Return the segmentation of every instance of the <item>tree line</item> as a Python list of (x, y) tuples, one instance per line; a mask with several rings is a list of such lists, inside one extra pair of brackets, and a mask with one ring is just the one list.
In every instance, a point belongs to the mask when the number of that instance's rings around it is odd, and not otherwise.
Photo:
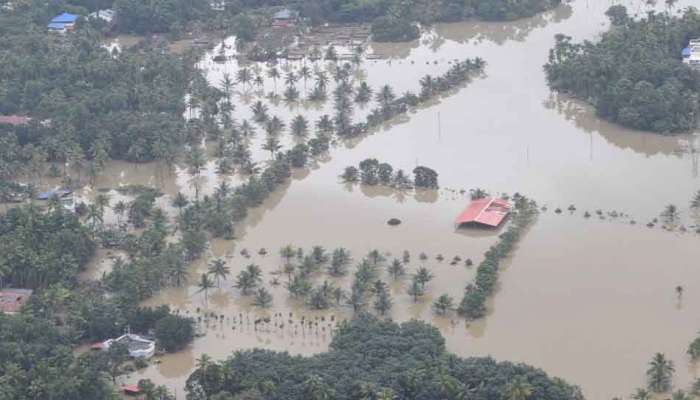
[(507, 230), (499, 236), (498, 242), (490, 247), (484, 255), (484, 259), (478, 265), (474, 281), (466, 286), (464, 295), (457, 311), (466, 318), (471, 320), (481, 318), (486, 315), (486, 302), (496, 289), (498, 282), (499, 269), (503, 260), (509, 256), (523, 233), (530, 225), (538, 213), (537, 203), (517, 193), (513, 196), (514, 210), (511, 217), (512, 221)]
[(550, 51), (548, 63), (544, 67), (549, 85), (554, 90), (572, 95), (593, 104), (598, 116), (629, 127), (663, 133), (683, 132), (694, 129), (698, 122), (700, 79), (700, 72), (682, 63), (681, 52), (690, 40), (700, 36), (700, 15), (695, 8), (687, 8), (681, 16), (671, 15), (668, 11), (664, 13), (649, 12), (646, 17), (637, 20), (629, 16), (624, 5), (615, 5), (606, 12), (613, 25), (597, 42), (585, 41), (581, 43), (574, 43), (571, 37), (561, 34), (556, 36), (556, 44)]
[(371, 186), (382, 185), (393, 187), (398, 189), (423, 188), (437, 189), (439, 187), (438, 180), (438, 173), (430, 168), (423, 166), (417, 166), (413, 171), (414, 176), (413, 180), (401, 169), (397, 169), (394, 173), (394, 167), (387, 163), (380, 163), (377, 159), (369, 158), (360, 162), (358, 167), (352, 166), (346, 167), (341, 175), (341, 179), (347, 183), (352, 183), (361, 182), (362, 184)]
[(436, 328), (417, 320), (398, 325), (363, 313), (342, 325), (333, 338), (329, 351), (309, 357), (302, 357), (265, 350), (238, 351), (225, 361), (213, 362), (206, 358), (190, 376), (186, 383), (187, 398), (191, 400), (218, 399), (301, 399), (308, 400), (335, 399), (412, 399), (419, 400), (458, 399), (467, 395), (474, 399), (506, 399), (577, 400), (583, 398), (579, 389), (558, 378), (550, 378), (542, 371), (526, 365), (495, 361), (490, 358), (460, 358), (446, 351), (444, 339)]

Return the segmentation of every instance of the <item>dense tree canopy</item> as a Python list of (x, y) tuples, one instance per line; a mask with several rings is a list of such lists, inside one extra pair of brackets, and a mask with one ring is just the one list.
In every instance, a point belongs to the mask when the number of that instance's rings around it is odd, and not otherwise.
[(16, 127), (7, 125), (2, 127), (0, 163), (0, 173), (6, 176), (25, 170), (27, 165), (43, 161), (68, 162), (72, 165), (87, 167), (96, 174), (108, 158), (142, 161), (170, 158), (183, 140), (185, 103), (184, 98), (190, 76), (184, 59), (171, 55), (154, 44), (128, 50), (111, 51), (103, 45), (101, 36), (89, 26), (82, 26), (73, 34), (64, 36), (47, 34), (45, 30), (45, 21), (34, 22), (30, 14), (36, 10), (30, 9), (23, 12), (17, 10), (7, 22), (26, 23), (22, 30), (0, 34), (0, 115), (25, 115), (33, 118), (29, 125)]
[(549, 84), (555, 90), (571, 94), (593, 104), (600, 116), (626, 126), (663, 133), (687, 131), (696, 127), (698, 120), (700, 73), (681, 63), (681, 51), (690, 39), (700, 37), (700, 16), (696, 9), (690, 8), (680, 17), (651, 13), (645, 18), (636, 21), (628, 16), (623, 6), (615, 6), (607, 12), (613, 23), (611, 29), (603, 35), (599, 42), (572, 43), (572, 37), (557, 35), (555, 48), (551, 50), (548, 63), (545, 67)]
[(85, 265), (93, 254), (95, 246), (88, 231), (74, 214), (64, 211), (61, 206), (45, 214), (32, 205), (24, 207), (12, 208), (5, 214), (0, 216), (0, 281), (7, 285), (34, 289), (47, 287), (52, 284), (72, 285), (75, 281), (77, 274)]
[(50, 321), (30, 316), (6, 316), (0, 313), (0, 376), (0, 398), (10, 400), (57, 399), (75, 400), (86, 399), (101, 400), (115, 398), (111, 387), (105, 379), (106, 362), (100, 355), (87, 355), (75, 358), (69, 340)]
[(468, 391), (470, 399), (480, 400), (508, 398), (506, 392), (509, 384), (517, 380), (523, 380), (531, 386), (531, 398), (542, 400), (582, 399), (578, 388), (556, 378), (549, 378), (543, 371), (521, 364), (499, 363), (489, 358), (460, 358), (446, 352), (444, 340), (436, 328), (422, 322), (412, 321), (400, 325), (381, 321), (367, 314), (361, 314), (355, 319), (343, 325), (333, 339), (328, 352), (310, 357), (295, 357), (288, 354), (262, 350), (237, 352), (225, 362), (204, 364), (190, 376), (187, 383), (188, 400), (240, 395), (256, 393), (258, 399), (359, 399), (376, 398), (421, 400), (456, 399)]

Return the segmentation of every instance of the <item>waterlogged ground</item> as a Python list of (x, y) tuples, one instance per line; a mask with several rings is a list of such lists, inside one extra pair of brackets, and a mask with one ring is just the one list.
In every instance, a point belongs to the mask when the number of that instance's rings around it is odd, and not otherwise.
[[(147, 304), (166, 304), (196, 317), (212, 313), (224, 319), (200, 324), (205, 335), (183, 352), (166, 356), (145, 370), (124, 378), (131, 383), (145, 376), (168, 386), (184, 399), (183, 384), (203, 352), (221, 360), (237, 349), (260, 347), (306, 355), (326, 350), (334, 323), (351, 315), (347, 307), (316, 314), (289, 298), (284, 287), (269, 284), (282, 263), (276, 252), (287, 243), (308, 249), (314, 245), (349, 248), (357, 261), (374, 247), (395, 257), (408, 249), (412, 255), (409, 272), (422, 265), (417, 256), (422, 251), (431, 257), (425, 264), (437, 277), (428, 284), (428, 294), (416, 304), (405, 292), (405, 282), (392, 283), (394, 320), (420, 318), (434, 323), (444, 333), (450, 350), (463, 356), (490, 355), (501, 360), (524, 361), (579, 385), (590, 400), (626, 396), (643, 383), (647, 363), (654, 352), (663, 352), (676, 362), (676, 388), (686, 388), (698, 375), (684, 351), (700, 327), (700, 279), (698, 235), (645, 227), (669, 202), (679, 206), (685, 226), (694, 226), (698, 220), (688, 208), (689, 199), (698, 188), (697, 152), (700, 142), (696, 134), (667, 137), (629, 130), (598, 120), (588, 106), (548, 91), (542, 68), (556, 33), (565, 33), (577, 39), (593, 39), (608, 26), (603, 14), (610, 5), (624, 3), (633, 13), (646, 11), (645, 1), (576, 1), (531, 19), (509, 23), (471, 22), (436, 26), (413, 44), (371, 45), (369, 51), (385, 59), (365, 61), (356, 77), (364, 77), (373, 88), (389, 82), (397, 93), (419, 89), (418, 79), (427, 73), (438, 75), (447, 69), (451, 60), (479, 56), (487, 61), (486, 73), (460, 90), (362, 138), (335, 144), (330, 154), (305, 171), (296, 171), (291, 183), (272, 196), (237, 229), (235, 241), (212, 241), (206, 258), (192, 267), (192, 283), (214, 257), (225, 258), (234, 275), (251, 262), (265, 270), (265, 284), (274, 295), (274, 307), (261, 313), (227, 281), (206, 296), (194, 287), (168, 289)], [(475, 271), (462, 265), (449, 265), (453, 255), (480, 261), (483, 253), (496, 239), (497, 232), (454, 231), (452, 221), (469, 199), (458, 190), (480, 187), (496, 192), (523, 192), (549, 207), (524, 237), (501, 277), (501, 284), (486, 319), (469, 325), (454, 315), (434, 316), (429, 303), (444, 292), (458, 299)], [(344, 167), (371, 156), (408, 171), (420, 163), (440, 172), (440, 192), (408, 193), (340, 184), (337, 177)], [(179, 191), (193, 195), (192, 180), (184, 167), (112, 163), (105, 174), (78, 194), (88, 200), (100, 189), (137, 183), (157, 187), (164, 193), (157, 204), (168, 208), (169, 198)], [(270, 105), (270, 113), (288, 122), (299, 113), (312, 120), (331, 110), (331, 103), (287, 105)], [(250, 119), (249, 105), (262, 93), (275, 92), (274, 82), (267, 77), (263, 88), (237, 88), (235, 119)], [(218, 83), (226, 71), (235, 76), (237, 61), (217, 64), (210, 61), (215, 49), (199, 63), (212, 83)], [(202, 193), (211, 192), (221, 178), (240, 183), (240, 176), (217, 177), (213, 159), (201, 177)], [(270, 156), (260, 148), (265, 135), (261, 130), (250, 140), (255, 160), (263, 162)], [(97, 260), (86, 278), (96, 278), (109, 268), (109, 261)], [(576, 204), (577, 212), (554, 214), (554, 208)], [(254, 320), (268, 314), (271, 323), (255, 326)], [(395, 216), (404, 224), (389, 228), (385, 222)], [(682, 1), (674, 7), (700, 6), (700, 1)], [(368, 109), (355, 108), (355, 120), (365, 117)], [(299, 324), (302, 315), (314, 325), (302, 329)], [(613, 210), (630, 216), (614, 218), (605, 214)], [(686, 289), (680, 299), (673, 290), (678, 284)], [(252, 254), (249, 260), (239, 254), (244, 247)], [(262, 246), (270, 252), (266, 257), (256, 254)], [(347, 288), (350, 279), (332, 281)], [(595, 215), (588, 220), (582, 216), (586, 209)], [(284, 67), (298, 70), (301, 64), (297, 62)], [(287, 135), (282, 144), (289, 146), (294, 141)], [(284, 82), (277, 81), (277, 92), (283, 92)], [(447, 259), (441, 263), (434, 259), (438, 253)], [(296, 85), (304, 92), (303, 80)]]

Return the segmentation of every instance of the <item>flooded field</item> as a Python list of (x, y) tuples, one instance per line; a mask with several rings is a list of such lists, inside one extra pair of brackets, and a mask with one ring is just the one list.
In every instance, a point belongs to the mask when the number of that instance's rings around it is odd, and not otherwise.
[[(451, 96), (440, 99), (365, 137), (333, 144), (330, 154), (307, 170), (296, 172), (291, 182), (256, 209), (236, 231), (235, 241), (212, 241), (206, 257), (192, 267), (192, 284), (213, 258), (225, 258), (234, 276), (250, 262), (263, 268), (265, 285), (274, 295), (273, 307), (263, 312), (250, 306), (252, 299), (231, 288), (233, 277), (206, 296), (196, 286), (169, 289), (149, 301), (148, 305), (166, 304), (196, 317), (213, 312), (224, 319), (200, 323), (205, 334), (184, 351), (163, 357), (160, 362), (124, 379), (132, 382), (146, 376), (173, 389), (182, 399), (184, 382), (202, 353), (221, 360), (237, 349), (261, 347), (302, 355), (326, 350), (334, 323), (352, 314), (348, 306), (317, 313), (290, 299), (284, 286), (287, 277), (274, 274), (283, 263), (277, 251), (288, 244), (309, 249), (315, 245), (348, 248), (357, 262), (371, 249), (380, 249), (390, 259), (410, 250), (409, 274), (422, 264), (417, 255), (424, 251), (430, 258), (423, 263), (436, 275), (423, 298), (416, 303), (406, 294), (405, 281), (391, 284), (394, 307), (390, 315), (396, 320), (423, 319), (440, 326), (450, 350), (463, 356), (484, 355), (531, 364), (581, 386), (588, 399), (604, 399), (627, 395), (643, 383), (647, 364), (654, 352), (664, 352), (676, 363), (676, 388), (686, 388), (697, 375), (684, 350), (700, 328), (700, 280), (698, 235), (644, 227), (670, 203), (680, 206), (682, 222), (689, 226), (698, 223), (687, 205), (699, 186), (697, 158), (700, 144), (697, 134), (664, 136), (628, 130), (599, 120), (585, 104), (549, 92), (542, 69), (557, 32), (579, 39), (593, 39), (608, 26), (603, 12), (612, 4), (626, 4), (632, 13), (646, 11), (646, 1), (576, 1), (531, 19), (509, 23), (471, 22), (437, 25), (419, 40), (408, 44), (371, 44), (368, 52), (385, 58), (365, 61), (355, 75), (376, 89), (387, 82), (399, 93), (419, 90), (418, 80), (428, 72), (435, 76), (448, 69), (452, 60), (479, 56), (487, 61), (485, 73)], [(498, 237), (495, 231), (455, 231), (453, 220), (469, 199), (458, 191), (478, 187), (497, 193), (522, 192), (548, 207), (521, 242), (507, 266), (487, 318), (469, 325), (455, 315), (435, 316), (429, 306), (434, 298), (446, 292), (459, 300), (475, 269), (448, 263), (454, 255), (480, 262), (483, 253)], [(420, 163), (439, 172), (441, 191), (416, 193), (344, 185), (337, 178), (345, 166), (353, 165), (370, 156), (408, 171)], [(165, 194), (157, 202), (165, 208), (178, 190), (192, 196), (192, 178), (182, 166), (112, 164), (104, 176), (78, 194), (88, 199), (99, 189), (137, 183), (157, 187)], [(234, 116), (238, 121), (251, 118), (250, 105), (270, 92), (282, 92), (285, 83), (266, 78), (262, 87), (237, 88)], [(311, 121), (332, 111), (332, 103), (283, 103), (270, 104), (269, 113), (288, 122), (299, 113)], [(199, 63), (213, 85), (240, 67), (234, 59), (220, 65), (210, 61), (217, 48)], [(221, 178), (240, 183), (239, 176), (218, 177), (212, 159), (202, 173), (202, 193), (211, 193)], [(254, 160), (264, 164), (270, 153), (262, 149), (265, 133), (261, 131), (249, 138)], [(583, 211), (619, 211), (630, 218), (583, 218)], [(302, 315), (319, 323), (318, 328), (295, 329), (288, 314), (296, 324)], [(579, 211), (557, 215), (552, 210), (573, 204)], [(248, 322), (268, 315), (272, 321), (262, 327)], [(354, 120), (366, 117), (369, 109), (355, 108)], [(700, 6), (700, 1), (680, 1), (675, 9), (690, 5)], [(281, 143), (288, 148), (294, 139), (284, 133)], [(106, 266), (102, 261), (91, 276), (99, 277)], [(385, 222), (396, 217), (404, 222), (395, 228)], [(680, 299), (673, 288), (683, 284), (685, 292)], [(281, 66), (298, 71), (301, 61)], [(350, 278), (331, 281), (347, 288)], [(252, 255), (249, 260), (239, 253), (245, 248)], [(276, 276), (282, 284), (276, 287), (269, 283)], [(259, 248), (267, 248), (269, 255), (258, 255)], [(447, 259), (441, 263), (434, 258), (440, 253)], [(318, 275), (317, 284), (330, 277)], [(296, 86), (304, 93), (303, 79)]]

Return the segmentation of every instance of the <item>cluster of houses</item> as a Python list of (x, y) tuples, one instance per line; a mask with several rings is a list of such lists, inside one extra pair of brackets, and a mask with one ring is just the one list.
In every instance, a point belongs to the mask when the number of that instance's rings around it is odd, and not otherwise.
[(693, 39), (689, 41), (688, 46), (682, 50), (682, 54), (683, 62), (687, 64), (692, 67), (700, 68), (700, 39)]

